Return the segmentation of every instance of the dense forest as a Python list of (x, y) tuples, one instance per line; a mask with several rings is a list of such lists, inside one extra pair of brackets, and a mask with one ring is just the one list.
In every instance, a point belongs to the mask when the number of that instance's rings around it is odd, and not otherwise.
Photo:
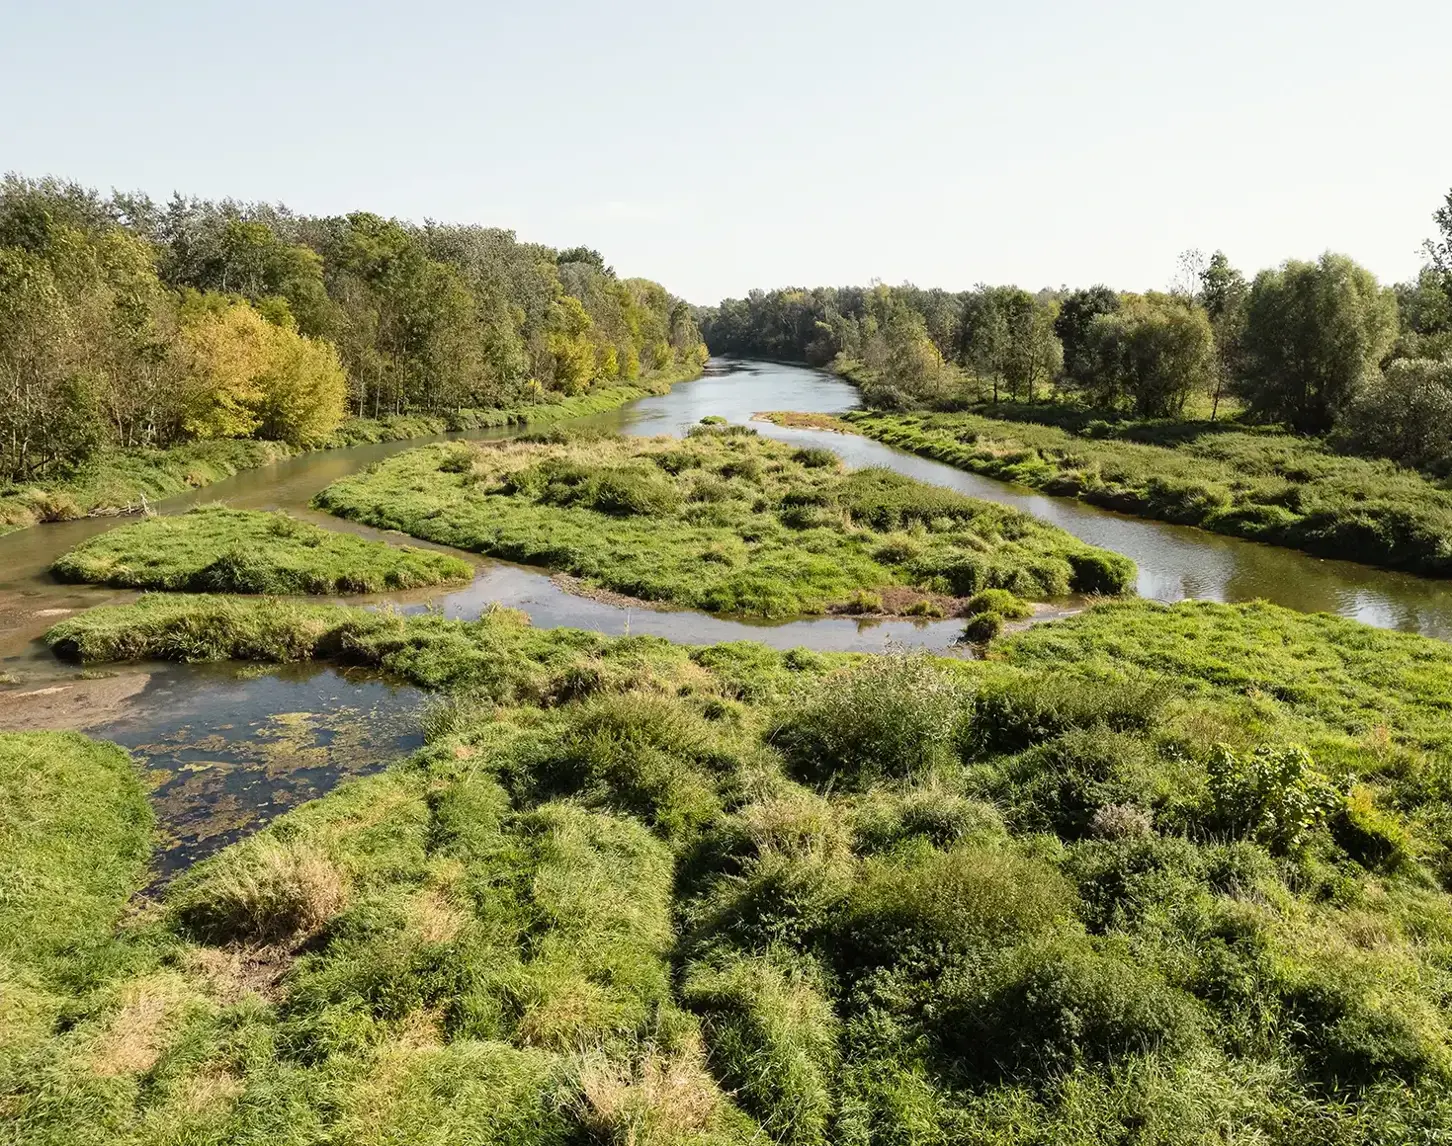
[(560, 250), (520, 241), (509, 231), (473, 225), (411, 224), (365, 212), (323, 218), (296, 214), (281, 206), (175, 197), (163, 206), (142, 195), (101, 194), (72, 183), (8, 176), (0, 184), (0, 482), (38, 480), (112, 447), (164, 447), (191, 440), (259, 438), (306, 446), (324, 441), (348, 415), (372, 416), (489, 408), (583, 394), (592, 386), (696, 366), (705, 358), (691, 308), (653, 281), (619, 278), (598, 252), (584, 247)]
[(1166, 292), (1123, 293), (1104, 286), (1031, 292), (1015, 286), (980, 286), (962, 293), (907, 285), (755, 291), (697, 314), (712, 353), (831, 365), (863, 386), (867, 405), (882, 409), (956, 409), (1007, 398), (1024, 403), (1051, 399), (1146, 417), (1178, 417), (1192, 407), (1218, 419), (1231, 399), (1242, 419), (1283, 424), (1299, 433), (1333, 433), (1344, 447), (1422, 468), (1443, 468), (1452, 458), (1452, 197), (1434, 215), (1437, 236), (1425, 245), (1426, 264), (1415, 281), (1388, 287), (1347, 256), (1328, 253), (1313, 262), (1292, 260), (1247, 279), (1222, 253), (1185, 252)]

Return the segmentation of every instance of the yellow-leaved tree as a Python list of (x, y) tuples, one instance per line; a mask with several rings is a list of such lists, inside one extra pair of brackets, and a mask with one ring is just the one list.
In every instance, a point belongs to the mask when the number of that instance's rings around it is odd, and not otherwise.
[(347, 389), (346, 377), (333, 344), (299, 334), (285, 307), (270, 307), (271, 321), (250, 304), (223, 296), (191, 296), (184, 303), (178, 351), (185, 390), (183, 428), (192, 436), (207, 438), (259, 436), (305, 446), (325, 439), (343, 421)]
[(261, 423), (258, 411), (264, 395), (259, 381), (268, 369), (272, 349), (271, 332), (274, 328), (249, 305), (206, 296), (191, 296), (183, 302), (183, 320), (176, 348), (184, 389), (182, 425), (186, 435), (201, 438), (230, 438), (250, 436)]

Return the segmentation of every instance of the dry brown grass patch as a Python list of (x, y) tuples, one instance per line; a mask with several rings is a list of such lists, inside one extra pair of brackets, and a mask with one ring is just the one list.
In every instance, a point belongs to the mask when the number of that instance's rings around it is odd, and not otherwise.
[(721, 1108), (722, 1095), (704, 1065), (704, 1055), (698, 1043), (669, 1056), (651, 1048), (635, 1066), (606, 1058), (603, 1054), (588, 1056), (579, 1067), (576, 1112), (584, 1128), (598, 1139), (619, 1146), (666, 1146), (710, 1129)]

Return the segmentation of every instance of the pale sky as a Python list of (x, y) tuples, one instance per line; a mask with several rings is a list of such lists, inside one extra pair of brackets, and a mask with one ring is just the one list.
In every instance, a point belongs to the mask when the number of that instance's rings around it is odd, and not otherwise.
[(598, 247), (621, 274), (650, 276), (698, 304), (759, 287), (905, 281), (960, 290), (981, 281), (1036, 287), (1106, 282), (1122, 289), (1164, 288), (1182, 248), (1224, 249), (1246, 271), (1331, 249), (1351, 254), (1387, 281), (1412, 277), (1435, 210), (1452, 185), (1451, 3), (1445, 0), (1220, 0), (1213, 4), (1136, 0), (817, 2), (738, 0), (725, 4), (530, 2), (285, 2), (0, 0), (0, 167), (30, 175), (57, 174), (100, 187), (282, 201), (304, 213), (355, 211), (510, 227), (528, 241)]

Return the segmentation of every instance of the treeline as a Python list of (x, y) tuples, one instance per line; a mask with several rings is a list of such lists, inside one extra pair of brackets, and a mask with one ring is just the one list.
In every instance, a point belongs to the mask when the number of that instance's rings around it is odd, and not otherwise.
[(1174, 284), (1167, 292), (1125, 293), (1102, 286), (1032, 292), (1013, 286), (981, 286), (966, 292), (883, 286), (758, 291), (697, 313), (711, 352), (830, 365), (862, 383), (866, 402), (881, 409), (952, 408), (1008, 397), (1020, 403), (1052, 398), (1152, 417), (1182, 416), (1193, 400), (1217, 418), (1226, 399), (1235, 398), (1248, 417), (1315, 434), (1338, 429), (1351, 445), (1425, 467), (1452, 452), (1452, 199), (1435, 216), (1439, 237), (1426, 244), (1428, 263), (1415, 281), (1388, 288), (1348, 257), (1328, 253), (1315, 262), (1290, 261), (1248, 279), (1219, 251), (1207, 259), (1194, 250), (1182, 256)]
[(486, 408), (579, 395), (595, 384), (696, 367), (706, 353), (690, 307), (653, 281), (619, 278), (596, 251), (583, 247), (561, 250), (518, 241), (510, 231), (471, 225), (410, 224), (364, 212), (332, 217), (299, 216), (280, 206), (174, 198), (163, 206), (141, 195), (103, 195), (70, 182), (10, 176), (0, 182), (0, 481), (33, 480), (111, 447), (166, 446), (190, 439), (259, 437), (308, 446), (324, 440), (345, 418)]

